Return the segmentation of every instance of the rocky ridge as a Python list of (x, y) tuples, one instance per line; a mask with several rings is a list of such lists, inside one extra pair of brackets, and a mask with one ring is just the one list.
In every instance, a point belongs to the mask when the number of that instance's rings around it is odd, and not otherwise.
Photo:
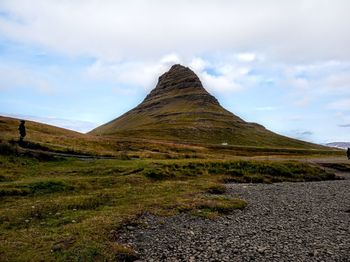
[(159, 77), (158, 82), (155, 88), (148, 94), (144, 100), (141, 105), (142, 105), (156, 101), (166, 100), (169, 96), (172, 99), (185, 99), (189, 101), (200, 103), (203, 105), (210, 103), (220, 106), (216, 98), (209, 94), (204, 88), (200, 80), (196, 74), (190, 69), (181, 65), (177, 64), (171, 67), (170, 70)]

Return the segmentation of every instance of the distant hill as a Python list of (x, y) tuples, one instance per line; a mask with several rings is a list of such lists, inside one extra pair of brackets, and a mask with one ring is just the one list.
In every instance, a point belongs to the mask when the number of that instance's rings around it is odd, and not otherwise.
[[(26, 120), (25, 124), (26, 128), (26, 134), (25, 141), (30, 141), (31, 143), (38, 144), (51, 150), (66, 152), (72, 152), (94, 154), (113, 154), (116, 150), (112, 146), (112, 141), (90, 135), (84, 134), (70, 130), (38, 122)], [(20, 119), (2, 116), (0, 116), (0, 142), (18, 141), (19, 136), (18, 131), (18, 127)]]
[[(80, 138), (84, 137), (84, 134), (70, 130), (46, 124), (40, 123), (33, 121), (26, 120), (25, 124), (27, 132), (26, 140), (37, 141), (47, 141), (54, 142), (55, 138), (58, 139), (56, 142), (62, 144), (62, 137), (71, 138)], [(0, 127), (1, 139), (8, 140), (13, 139), (18, 140), (18, 127), (20, 119), (10, 117), (0, 116)]]
[[(204, 149), (204, 155), (211, 151), (201, 147), (164, 142), (164, 143), (157, 141), (132, 139), (120, 137), (104, 137), (85, 134), (46, 124), (28, 120), (25, 123), (27, 134), (24, 140), (34, 145), (40, 145), (38, 149), (45, 148), (50, 151), (56, 151), (64, 153), (75, 153), (88, 154), (102, 156), (112, 156), (126, 159), (128, 154), (132, 158), (166, 158), (173, 157), (177, 158), (196, 153), (201, 153)], [(10, 117), (0, 116), (0, 144), (14, 141), (18, 141), (19, 137), (18, 127), (21, 119), (14, 118)], [(213, 154), (217, 154), (215, 148)], [(241, 152), (241, 149), (236, 149)]]
[(326, 146), (333, 147), (341, 149), (345, 149), (350, 148), (350, 142), (333, 142), (331, 143), (327, 143)]
[(252, 146), (265, 147), (309, 149), (326, 149), (322, 146), (294, 139), (279, 135), (268, 130), (259, 124), (246, 122), (237, 116), (223, 108), (219, 103), (218, 100), (206, 91), (197, 75), (189, 68), (177, 64), (172, 66), (169, 71), (160, 76), (157, 85), (147, 96), (141, 104), (119, 117), (91, 131), (90, 134), (102, 136), (117, 136), (164, 140), (174, 141), (184, 143), (192, 143), (226, 145)]

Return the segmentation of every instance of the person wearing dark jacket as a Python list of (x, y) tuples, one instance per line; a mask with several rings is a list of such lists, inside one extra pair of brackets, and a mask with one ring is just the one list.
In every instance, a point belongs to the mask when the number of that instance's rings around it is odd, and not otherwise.
[(26, 135), (25, 121), (23, 120), (21, 120), (18, 128), (20, 136), (19, 138), (19, 142), (22, 143), (23, 143), (24, 138)]
[(347, 151), (347, 156), (350, 161), (350, 148), (348, 148)]

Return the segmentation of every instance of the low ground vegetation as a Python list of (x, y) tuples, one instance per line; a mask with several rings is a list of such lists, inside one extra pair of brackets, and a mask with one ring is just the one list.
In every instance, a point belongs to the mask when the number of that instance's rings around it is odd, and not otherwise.
[(288, 181), (292, 182), (313, 181), (330, 180), (336, 178), (334, 174), (330, 173), (319, 167), (308, 164), (295, 161), (281, 161), (277, 162), (259, 161), (246, 161), (242, 160), (230, 161), (221, 161), (200, 160), (196, 161), (179, 161), (152, 163), (142, 172), (145, 176), (155, 180), (169, 179), (176, 178), (183, 176), (189, 177), (194, 176), (200, 176), (206, 174), (223, 176), (224, 182), (227, 183), (231, 182), (248, 183), (267, 183)]
[(323, 166), (323, 167), (332, 169), (342, 172), (350, 172), (350, 163), (346, 164), (348, 163), (319, 163), (319, 165)]
[(226, 214), (237, 208), (242, 209), (248, 204), (243, 200), (230, 198), (225, 193), (224, 182), (232, 182), (267, 183), (283, 181), (315, 181), (336, 178), (320, 168), (297, 162), (281, 162), (196, 159), (162, 160), (83, 160), (56, 158), (46, 160), (35, 155), (29, 156), (21, 156), (5, 146), (0, 157), (0, 243), (0, 256), (6, 261), (28, 261), (28, 257), (35, 261), (39, 260), (52, 261), (94, 261), (115, 260), (122, 252), (126, 256), (130, 250), (117, 244), (110, 236), (110, 232), (116, 229), (127, 221), (131, 221), (145, 211), (160, 215), (172, 215), (184, 212), (213, 219), (222, 214)]

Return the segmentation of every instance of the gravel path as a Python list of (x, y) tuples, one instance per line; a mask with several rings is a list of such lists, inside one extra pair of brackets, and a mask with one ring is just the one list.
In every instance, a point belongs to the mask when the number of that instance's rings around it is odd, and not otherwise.
[(139, 227), (127, 226), (119, 233), (119, 241), (132, 245), (139, 254), (141, 261), (326, 261), (350, 261), (350, 179), (346, 180), (300, 183), (252, 184), (233, 184), (227, 185), (229, 194), (248, 201), (248, 206), (242, 211), (238, 210), (227, 216), (214, 220), (205, 219), (186, 215), (180, 215), (172, 217), (158, 217), (148, 214), (140, 218), (146, 227)]

